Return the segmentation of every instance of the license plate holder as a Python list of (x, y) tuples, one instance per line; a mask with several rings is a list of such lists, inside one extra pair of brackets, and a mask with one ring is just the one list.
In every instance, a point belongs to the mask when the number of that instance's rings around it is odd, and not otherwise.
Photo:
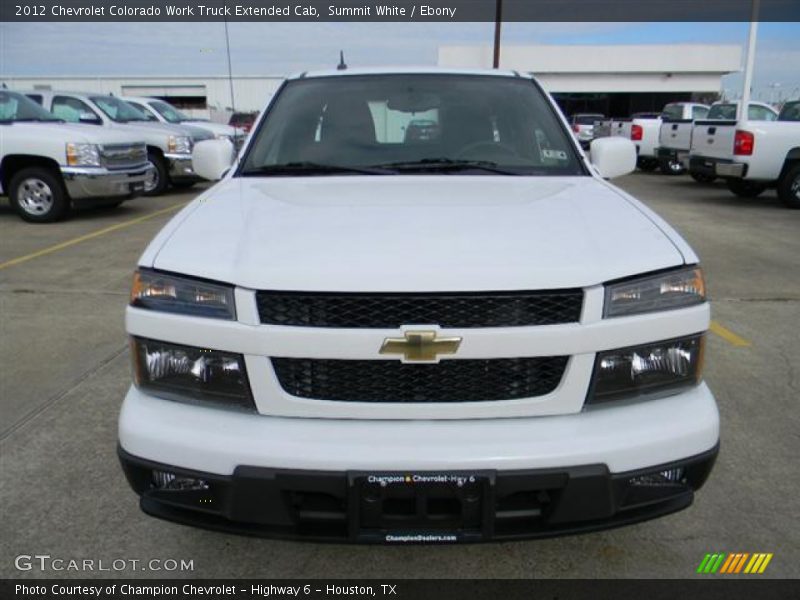
[(495, 475), (494, 471), (480, 471), (358, 472), (348, 472), (349, 533), (353, 540), (364, 542), (407, 543), (448, 543), (489, 539), (493, 532)]

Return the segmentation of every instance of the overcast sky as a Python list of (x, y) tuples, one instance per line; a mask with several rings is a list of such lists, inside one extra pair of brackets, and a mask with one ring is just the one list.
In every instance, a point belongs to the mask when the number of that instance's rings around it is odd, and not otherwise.
[[(218, 75), (227, 73), (223, 23), (0, 23), (0, 77), (46, 75)], [(345, 50), (347, 62), (352, 66), (385, 65), (436, 65), (438, 46), (450, 44), (491, 44), (494, 23), (230, 23), (233, 75), (282, 75), (297, 71), (336, 66), (339, 48)], [(578, 44), (717, 43), (746, 44), (747, 23), (504, 23), (502, 42), (506, 44)], [(761, 23), (759, 30), (754, 86), (755, 98), (800, 96), (800, 23)], [(742, 75), (729, 75), (723, 81), (724, 88), (739, 91)]]

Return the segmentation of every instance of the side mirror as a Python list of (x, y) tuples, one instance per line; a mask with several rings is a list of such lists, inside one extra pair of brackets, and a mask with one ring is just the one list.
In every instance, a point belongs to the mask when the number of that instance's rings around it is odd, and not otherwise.
[(80, 112), (79, 117), (79, 122), (85, 124), (91, 124), (95, 125), (102, 124), (101, 120), (98, 116), (91, 112), (85, 111), (87, 112)]
[(604, 179), (612, 179), (635, 171), (637, 158), (635, 145), (630, 140), (619, 137), (606, 137), (593, 140), (590, 145), (590, 154), (592, 163)]
[(216, 181), (222, 178), (227, 170), (231, 167), (236, 157), (233, 144), (228, 139), (214, 139), (210, 140), (201, 141), (195, 144), (192, 154), (192, 162), (195, 173), (206, 180)]

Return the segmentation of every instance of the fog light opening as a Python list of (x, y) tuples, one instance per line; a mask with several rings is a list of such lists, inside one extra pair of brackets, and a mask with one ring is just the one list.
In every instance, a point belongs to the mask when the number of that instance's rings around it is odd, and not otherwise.
[(184, 491), (189, 491), (208, 490), (210, 486), (208, 482), (202, 479), (179, 476), (174, 473), (155, 469), (152, 473), (152, 478), (154, 487), (159, 490)]
[(667, 487), (685, 484), (685, 467), (676, 467), (676, 468), (650, 473), (629, 479), (629, 485), (637, 487)]

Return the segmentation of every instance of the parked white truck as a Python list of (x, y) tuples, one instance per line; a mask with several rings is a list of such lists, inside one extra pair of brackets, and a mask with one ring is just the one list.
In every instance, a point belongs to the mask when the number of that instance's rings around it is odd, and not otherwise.
[[(769, 118), (719, 121), (704, 121), (696, 124), (692, 142), (692, 151), (689, 158), (690, 170), (711, 176), (724, 178), (728, 187), (734, 194), (744, 197), (756, 197), (769, 187), (776, 187), (779, 198), (789, 208), (800, 208), (800, 122), (788, 120), (791, 110), (787, 110), (787, 120), (779, 120), (777, 114), (772, 108), (765, 105), (760, 116)], [(751, 106), (750, 115), (754, 112)]]
[(189, 188), (200, 180), (193, 170), (190, 152), (196, 142), (213, 139), (214, 135), (204, 129), (149, 121), (146, 115), (122, 99), (109, 95), (37, 90), (25, 93), (56, 116), (68, 122), (94, 125), (129, 133), (145, 141), (147, 148), (148, 163), (153, 167), (145, 184), (145, 195), (160, 195), (171, 185), (177, 188)]
[(634, 142), (637, 155), (637, 167), (644, 171), (652, 171), (659, 167), (656, 151), (658, 144), (659, 129), (661, 122), (660, 114), (641, 112), (633, 114), (630, 119), (617, 119), (598, 121), (594, 128), (594, 137), (620, 137), (628, 139)]
[(681, 175), (685, 170), (683, 163), (690, 150), (693, 122), (707, 117), (710, 107), (704, 104), (688, 102), (676, 102), (665, 105), (661, 115), (662, 121), (660, 126), (656, 154), (661, 172), (667, 175)]
[[(532, 77), (513, 72), (398, 68), (303, 73), (282, 84), (238, 158), (226, 139), (199, 143), (193, 151), (197, 172), (221, 181), (190, 203), (156, 236), (139, 259), (126, 316), (134, 373), (119, 419), (119, 455), (126, 475), (145, 513), (175, 522), (240, 533), (357, 542), (459, 542), (557, 535), (633, 523), (686, 508), (711, 471), (720, 438), (717, 406), (702, 378), (704, 340), (710, 313), (698, 258), (677, 232), (640, 202), (605, 180), (633, 171), (636, 152), (628, 139), (594, 140), (589, 163), (554, 102)], [(403, 127), (423, 115), (435, 123), (436, 136), (403, 136)]]
[(22, 219), (33, 222), (50, 222), (63, 218), (76, 201), (106, 206), (119, 204), (126, 199), (142, 193), (151, 168), (148, 164), (145, 143), (128, 133), (64, 123), (22, 94), (7, 90), (0, 90), (0, 193), (7, 195), (12, 206)]

